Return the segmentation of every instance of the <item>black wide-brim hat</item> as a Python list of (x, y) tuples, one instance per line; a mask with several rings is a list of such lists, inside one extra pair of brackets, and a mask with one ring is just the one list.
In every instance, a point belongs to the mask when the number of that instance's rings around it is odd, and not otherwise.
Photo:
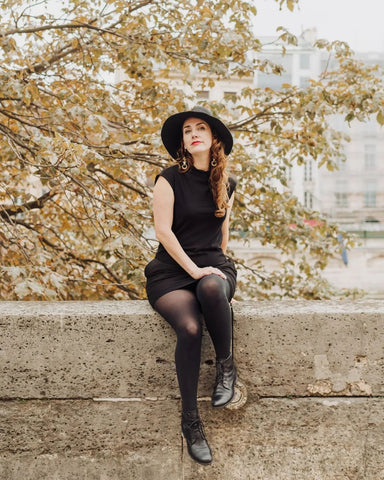
[(191, 117), (203, 119), (210, 126), (212, 130), (223, 143), (224, 147), (224, 152), (227, 156), (231, 152), (233, 144), (233, 138), (231, 133), (222, 121), (213, 115), (206, 107), (196, 106), (191, 110), (175, 114), (169, 117), (164, 123), (161, 132), (161, 137), (165, 147), (171, 156), (175, 159), (178, 157), (178, 151), (180, 147), (182, 139), (182, 127), (186, 119), (191, 118)]

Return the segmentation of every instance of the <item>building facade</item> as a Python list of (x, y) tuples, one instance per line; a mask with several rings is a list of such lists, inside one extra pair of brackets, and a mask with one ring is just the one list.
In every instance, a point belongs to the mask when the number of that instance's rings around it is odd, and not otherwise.
[[(290, 173), (289, 186), (294, 195), (307, 207), (321, 212), (331, 220), (343, 225), (349, 231), (381, 231), (384, 220), (384, 130), (374, 118), (366, 123), (354, 121), (348, 124), (342, 117), (334, 116), (330, 122), (332, 127), (348, 135), (351, 141), (345, 143), (344, 151), (347, 161), (339, 161), (337, 170), (331, 171), (317, 166), (311, 158), (307, 158), (305, 165), (295, 165)], [(258, 73), (255, 77), (255, 84), (261, 88), (270, 87), (279, 90), (283, 83), (305, 87), (310, 79), (316, 79), (325, 69), (333, 67), (329, 63), (329, 55), (312, 47), (316, 39), (316, 30), (308, 30), (300, 37), (298, 46), (288, 46), (285, 55), (281, 55), (281, 47), (272, 42), (272, 39), (264, 39), (265, 45), (262, 56), (282, 65), (286, 71), (281, 76)], [(369, 52), (355, 55), (365, 63), (384, 66), (384, 54)]]

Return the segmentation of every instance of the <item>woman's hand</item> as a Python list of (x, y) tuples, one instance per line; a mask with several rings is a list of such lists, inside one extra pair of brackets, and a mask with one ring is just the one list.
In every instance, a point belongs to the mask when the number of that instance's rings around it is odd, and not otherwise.
[(219, 269), (215, 267), (209, 266), (207, 267), (196, 267), (196, 269), (194, 269), (190, 275), (196, 280), (208, 275), (215, 274), (219, 276), (225, 280), (227, 278), (225, 274)]

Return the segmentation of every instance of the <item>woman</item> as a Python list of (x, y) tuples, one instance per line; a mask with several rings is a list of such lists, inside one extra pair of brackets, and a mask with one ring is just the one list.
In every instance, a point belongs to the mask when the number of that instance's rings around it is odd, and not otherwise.
[(212, 455), (203, 430), (197, 407), (197, 393), (200, 363), (202, 332), (201, 316), (203, 317), (215, 349), (216, 359), (216, 380), (211, 403), (214, 408), (225, 407), (233, 398), (236, 379), (236, 370), (231, 353), (232, 323), (230, 302), (234, 294), (236, 283), (236, 270), (232, 260), (225, 256), (229, 231), (229, 217), (233, 202), (236, 182), (226, 174), (226, 157), (232, 149), (233, 138), (226, 126), (203, 107), (196, 107), (192, 110), (173, 115), (164, 122), (161, 134), (164, 145), (177, 164), (162, 171), (156, 178), (153, 197), (154, 226), (159, 245), (155, 258), (146, 266), (147, 288), (148, 299), (152, 306), (175, 330), (177, 337), (175, 356), (176, 369), (182, 402), (182, 432), (186, 440), (190, 457), (202, 464), (212, 463)]

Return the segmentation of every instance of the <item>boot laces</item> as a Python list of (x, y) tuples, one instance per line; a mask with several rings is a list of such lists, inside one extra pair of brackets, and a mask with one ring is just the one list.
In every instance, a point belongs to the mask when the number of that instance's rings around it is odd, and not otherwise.
[(229, 380), (229, 376), (232, 375), (234, 369), (234, 365), (231, 361), (231, 363), (222, 361), (217, 361), (217, 369), (216, 376), (215, 389), (218, 385), (222, 385), (225, 388), (229, 388), (229, 385), (227, 385)]
[(189, 431), (190, 429), (192, 440), (191, 438), (193, 444), (194, 443), (199, 440), (206, 440), (205, 433), (204, 435), (203, 425), (200, 419), (196, 419), (184, 425)]

